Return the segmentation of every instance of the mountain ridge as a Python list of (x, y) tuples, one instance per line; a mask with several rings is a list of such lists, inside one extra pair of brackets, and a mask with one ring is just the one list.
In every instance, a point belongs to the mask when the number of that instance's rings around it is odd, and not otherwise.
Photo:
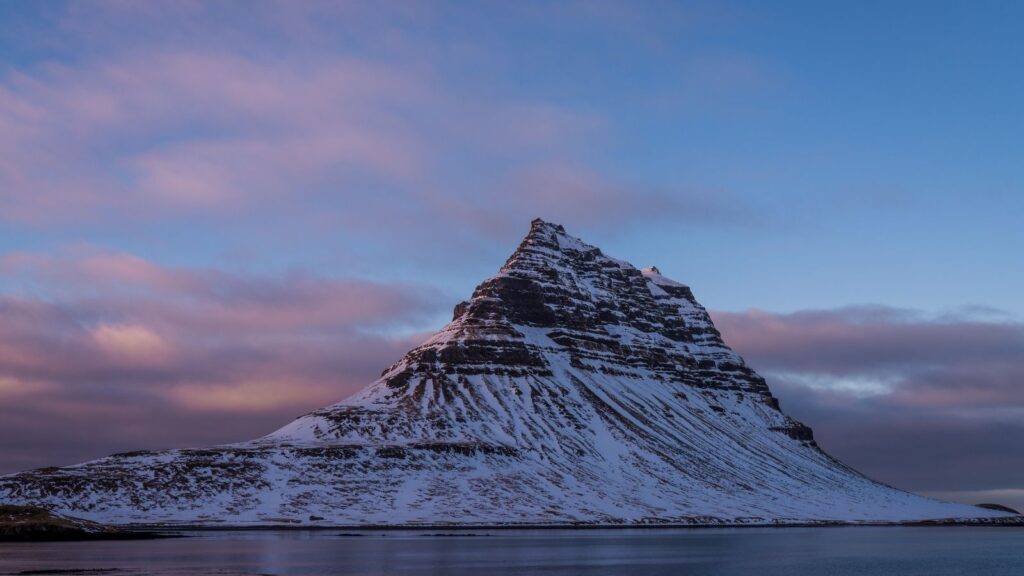
[(999, 519), (1009, 514), (927, 499), (875, 482), (821, 451), (808, 427), (784, 414), (765, 381), (728, 347), (689, 287), (665, 277), (654, 267), (641, 270), (567, 234), (562, 226), (538, 220), (498, 273), (477, 286), (470, 299), (455, 306), (451, 322), (382, 373), (381, 378), (345, 400), (314, 411), (259, 439), (206, 449), (126, 453), (66, 468), (51, 468), (0, 477), (0, 501), (35, 504), (111, 524), (182, 523), (192, 525), (513, 525), (786, 524)]

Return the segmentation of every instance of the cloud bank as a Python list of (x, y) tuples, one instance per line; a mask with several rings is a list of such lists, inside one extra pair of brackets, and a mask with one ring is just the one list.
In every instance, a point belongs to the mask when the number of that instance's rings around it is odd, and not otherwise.
[(727, 341), (767, 378), (786, 411), (812, 426), (824, 449), (870, 476), (902, 488), (970, 502), (988, 494), (1010, 505), (1021, 507), (1020, 486), (1024, 486), (1024, 446), (1018, 440), (1024, 436), (1024, 324), (1004, 320), (990, 311), (972, 310), (937, 317), (910, 310), (874, 306), (777, 314), (754, 310), (741, 313), (715, 312), (714, 319)]
[(444, 313), (450, 300), (431, 287), (292, 274), (284, 277), (247, 276), (216, 271), (164, 267), (126, 253), (91, 252), (50, 258), (16, 252), (0, 259), (0, 273), (15, 273), (31, 283), (33, 296), (0, 296), (0, 453), (4, 453), (1, 472), (79, 460), (129, 448), (195, 445), (245, 439), (266, 433), (311, 409), (337, 401), (365, 385), (422, 338), (417, 329)]

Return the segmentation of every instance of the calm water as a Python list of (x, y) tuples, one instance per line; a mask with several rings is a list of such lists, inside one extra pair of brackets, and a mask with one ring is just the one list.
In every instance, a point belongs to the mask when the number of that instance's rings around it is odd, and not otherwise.
[(355, 537), (338, 532), (194, 532), (190, 538), (144, 541), (24, 544), (0, 544), (0, 574), (31, 572), (57, 574), (135, 574), (296, 575), (300, 574), (405, 575), (681, 575), (883, 575), (1024, 575), (1024, 528), (902, 528), (848, 528), (532, 531), (475, 531), (454, 536), (427, 532), (374, 532)]

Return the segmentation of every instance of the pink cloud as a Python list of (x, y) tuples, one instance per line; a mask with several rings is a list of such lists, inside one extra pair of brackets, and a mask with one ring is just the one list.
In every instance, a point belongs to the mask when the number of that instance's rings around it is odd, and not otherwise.
[[(15, 75), (7, 78), (0, 96), (0, 126), (10, 127), (0, 139), (0, 150), (9, 152), (0, 175), (5, 192), (0, 198), (6, 216), (40, 221), (81, 216), (86, 208), (93, 217), (105, 208), (151, 211), (161, 207), (210, 209), (237, 205), (265, 194), (292, 196), (337, 175), (338, 168), (348, 168), (381, 178), (405, 181), (422, 174), (422, 142), (393, 116), (394, 108), (430, 100), (426, 79), (414, 71), (352, 59), (340, 59), (301, 70), (281, 61), (259, 61), (233, 56), (180, 52), (122, 59), (81, 68), (52, 65), (38, 71), (35, 76)], [(166, 139), (166, 135), (183, 129), (212, 130), (215, 136)], [(142, 151), (117, 151), (122, 140), (142, 140)]]
[(409, 313), (432, 312), (442, 297), (433, 287), (399, 284), (384, 284), (359, 279), (321, 277), (300, 273), (271, 277), (229, 273), (218, 270), (163, 266), (127, 253), (78, 248), (55, 255), (15, 252), (0, 257), (0, 271), (32, 283), (38, 293), (69, 301), (86, 297), (96, 306), (111, 306), (124, 315), (198, 330), (278, 330), (296, 327), (323, 327), (341, 324), (352, 327), (386, 327), (409, 317)]
[(328, 382), (281, 378), (283, 379), (258, 379), (223, 383), (181, 384), (170, 389), (169, 397), (187, 409), (207, 412), (232, 413), (279, 411), (283, 409), (308, 409), (310, 404), (325, 405), (337, 401), (337, 391)]
[(985, 321), (969, 318), (932, 319), (912, 311), (881, 307), (851, 307), (837, 310), (804, 311), (788, 314), (777, 314), (756, 310), (741, 313), (715, 312), (716, 323), (732, 344), (755, 360), (764, 359), (770, 368), (784, 366), (795, 371), (839, 374), (843, 373), (913, 368), (920, 369), (946, 365), (952, 358), (982, 362), (990, 362), (1014, 357), (1022, 349), (1022, 328), (1019, 324)]
[[(102, 4), (84, 10), (72, 5), (62, 25), (72, 37), (103, 54), (69, 64), (43, 63), (0, 77), (0, 219), (38, 227), (182, 220), (199, 216), (234, 222), (279, 217), (283, 229), (298, 221), (306, 233), (356, 229), (368, 221), (385, 222), (415, 235), (434, 234), (447, 241), (441, 222), (457, 222), (478, 238), (497, 229), (506, 231), (539, 214), (579, 225), (624, 225), (647, 218), (672, 216), (704, 223), (710, 214), (734, 212), (734, 200), (705, 189), (667, 189), (621, 180), (594, 169), (586, 159), (614, 140), (604, 115), (535, 99), (496, 97), (485, 83), (453, 82), (445, 73), (451, 59), (473, 57), (416, 42), (392, 22), (415, 23), (436, 18), (431, 9), (410, 4), (383, 11), (357, 5), (257, 3), (240, 14), (203, 5), (190, 7), (158, 2), (144, 8)], [(334, 40), (344, 33), (376, 50), (302, 52), (298, 46)], [(240, 44), (237, 35), (255, 31), (291, 42), (275, 52), (270, 41)], [(252, 27), (242, 32), (227, 25), (240, 16)], [(398, 236), (393, 241), (421, 245)], [(566, 206), (588, 207), (573, 213)]]
[(48, 288), (57, 288), (72, 292), (89, 287), (108, 290), (126, 287), (173, 291), (195, 289), (197, 276), (186, 271), (163, 267), (128, 253), (102, 251), (82, 246), (58, 256), (27, 252), (11, 252), (0, 256), (0, 272), (45, 284)]
[(110, 357), (115, 361), (131, 365), (164, 365), (173, 360), (173, 346), (163, 337), (152, 329), (140, 324), (101, 324), (91, 329), (90, 334), (100, 352)]
[[(292, 274), (281, 277), (250, 276), (214, 270), (164, 267), (128, 254), (90, 250), (48, 257), (25, 253), (7, 255), (0, 264), (0, 270), (13, 270), (34, 284), (32, 297), (0, 296), (0, 422), (0, 432), (18, 423), (21, 437), (30, 436), (55, 421), (75, 421), (78, 427), (64, 426), (44, 433), (51, 454), (60, 454), (59, 443), (83, 444), (79, 437), (103, 426), (125, 430), (144, 425), (147, 417), (157, 421), (196, 420), (203, 430), (202, 444), (232, 440), (239, 421), (226, 416), (245, 414), (249, 419), (243, 428), (262, 422), (266, 432), (305, 411), (342, 398), (365, 385), (425, 336), (410, 329), (435, 320), (451, 306), (434, 288)], [(156, 446), (183, 441), (175, 426), (169, 426), (162, 437), (151, 429), (144, 433)], [(98, 452), (126, 447), (101, 433), (92, 448)], [(0, 448), (7, 462), (32, 460), (20, 447)], [(18, 414), (35, 413), (38, 419), (25, 422)]]

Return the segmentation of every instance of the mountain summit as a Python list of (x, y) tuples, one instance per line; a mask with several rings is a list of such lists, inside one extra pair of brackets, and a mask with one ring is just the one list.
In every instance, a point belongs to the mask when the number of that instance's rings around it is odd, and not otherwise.
[(300, 418), (268, 436), (248, 442), (202, 449), (118, 454), (76, 466), (38, 470), (0, 477), (0, 502), (34, 504), (94, 520), (120, 524), (270, 525), (275, 524), (365, 525), (718, 524), (903, 521), (998, 518), (1008, 513), (926, 499), (873, 481), (827, 455), (815, 443), (811, 429), (782, 413), (766, 382), (726, 345), (688, 286), (663, 277), (655, 266), (641, 270), (567, 234), (561, 226), (538, 220), (498, 273), (478, 286), (470, 299), (457, 305), (451, 322), (354, 396)]

